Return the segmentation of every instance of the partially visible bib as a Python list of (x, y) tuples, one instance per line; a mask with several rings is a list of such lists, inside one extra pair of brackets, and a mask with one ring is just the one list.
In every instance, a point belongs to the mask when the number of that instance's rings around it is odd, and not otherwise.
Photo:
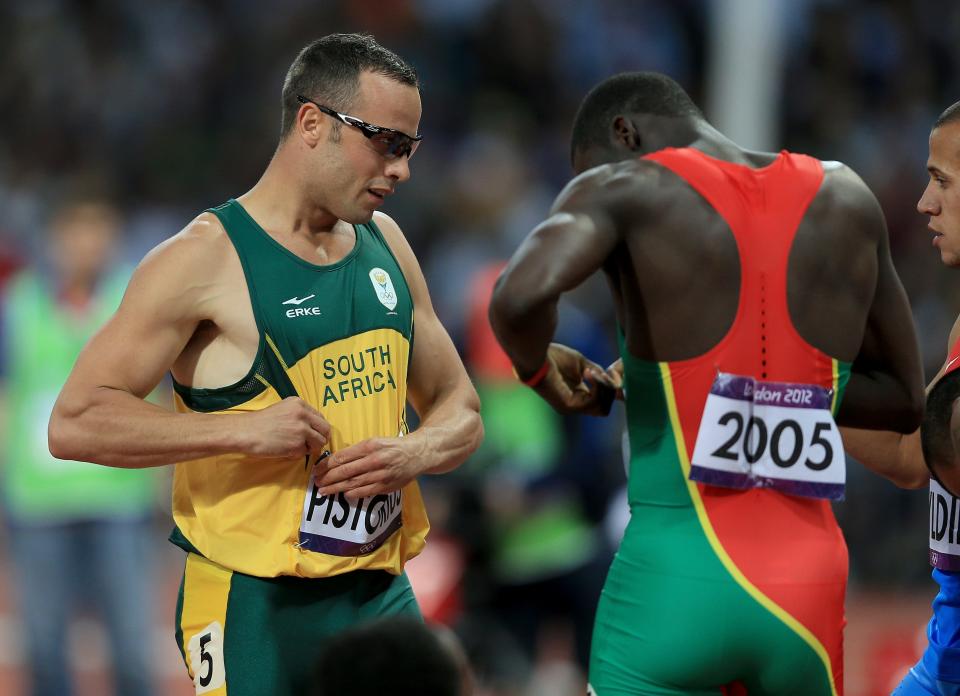
[(960, 572), (960, 499), (952, 495), (942, 487), (936, 479), (931, 477), (929, 492), (929, 519), (930, 523), (929, 554), (930, 564), (941, 570), (953, 572)]

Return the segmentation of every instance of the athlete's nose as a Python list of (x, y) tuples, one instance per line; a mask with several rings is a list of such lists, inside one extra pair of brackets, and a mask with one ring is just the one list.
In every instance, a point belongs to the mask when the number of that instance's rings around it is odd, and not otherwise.
[(934, 191), (934, 182), (931, 180), (927, 185), (922, 195), (917, 204), (917, 210), (922, 214), (934, 216), (939, 214), (939, 208)]
[(385, 175), (399, 183), (407, 181), (410, 177), (409, 156), (402, 156), (395, 159), (388, 161), (385, 170)]

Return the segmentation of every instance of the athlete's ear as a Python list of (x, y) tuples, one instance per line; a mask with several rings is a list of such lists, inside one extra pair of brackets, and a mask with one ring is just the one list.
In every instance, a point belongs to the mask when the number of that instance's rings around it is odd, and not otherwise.
[(623, 116), (617, 116), (614, 120), (612, 126), (615, 139), (618, 144), (631, 151), (640, 151), (642, 145), (640, 135), (636, 127), (632, 121)]
[(332, 128), (331, 119), (327, 118), (311, 103), (305, 103), (301, 105), (296, 117), (295, 129), (307, 145), (312, 148), (324, 140), (324, 129), (328, 127)]

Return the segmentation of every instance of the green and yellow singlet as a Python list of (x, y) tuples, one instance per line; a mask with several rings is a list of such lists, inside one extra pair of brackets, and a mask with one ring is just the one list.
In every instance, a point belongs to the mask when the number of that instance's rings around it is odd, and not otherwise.
[[(333, 430), (329, 447), (332, 453), (369, 438), (405, 434), (406, 381), (413, 335), (413, 301), (400, 267), (376, 224), (355, 225), (356, 244), (346, 258), (324, 267), (304, 261), (271, 238), (233, 199), (210, 211), (220, 219), (239, 256), (245, 275), (260, 338), (256, 359), (248, 374), (235, 384), (217, 389), (197, 389), (174, 383), (177, 411), (232, 415), (264, 409), (290, 396), (300, 396), (328, 420)], [(176, 464), (173, 489), (174, 543), (231, 570), (262, 577), (280, 576), (327, 577), (359, 569), (381, 569), (399, 575), (406, 561), (421, 551), (429, 526), (417, 484), (413, 481), (398, 492), (350, 501), (343, 495), (321, 496), (313, 478), (313, 467), (302, 457), (278, 459), (235, 453)]]

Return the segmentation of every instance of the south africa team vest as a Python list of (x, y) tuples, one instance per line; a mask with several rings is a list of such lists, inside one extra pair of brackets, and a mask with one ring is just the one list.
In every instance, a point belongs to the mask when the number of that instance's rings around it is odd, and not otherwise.
[[(406, 380), (413, 336), (413, 301), (400, 267), (375, 222), (355, 226), (356, 245), (341, 261), (327, 265), (314, 265), (296, 256), (269, 236), (234, 199), (210, 211), (221, 221), (241, 260), (260, 337), (258, 352), (249, 373), (235, 384), (217, 389), (197, 389), (174, 383), (177, 411), (231, 414), (261, 410), (296, 395), (315, 408), (332, 424), (330, 450), (334, 452), (369, 438), (405, 435)], [(350, 501), (343, 495), (323, 496), (314, 483), (313, 466), (302, 456), (287, 459), (263, 458), (236, 453), (176, 464), (173, 489), (174, 542), (232, 570), (263, 577), (281, 576), (324, 577), (360, 569), (381, 569), (399, 575), (406, 560), (420, 552), (429, 527), (416, 481), (393, 493)]]

